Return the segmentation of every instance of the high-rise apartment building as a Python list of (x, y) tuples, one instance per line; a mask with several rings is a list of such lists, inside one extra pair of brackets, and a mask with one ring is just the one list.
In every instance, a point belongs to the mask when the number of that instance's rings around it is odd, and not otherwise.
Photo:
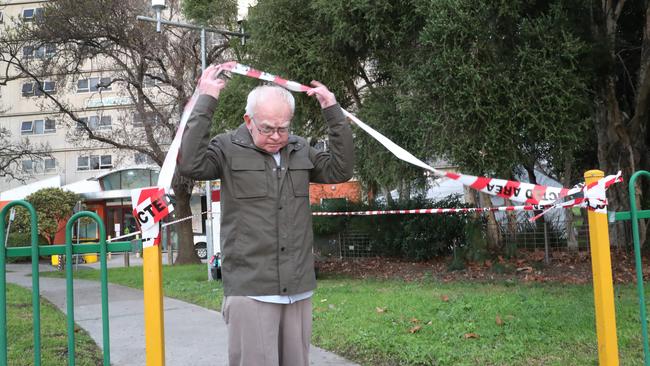
[[(27, 177), (27, 183), (59, 176), (62, 185), (68, 184), (96, 176), (114, 169), (137, 166), (154, 166), (150, 156), (132, 151), (116, 149), (110, 145), (85, 139), (75, 122), (59, 111), (58, 106), (44, 96), (43, 91), (55, 94), (59, 98), (64, 99), (73, 110), (95, 133), (108, 135), (124, 133), (124, 129), (132, 130), (134, 138), (139, 136), (138, 129), (146, 118), (156, 118), (152, 115), (144, 115), (134, 112), (132, 100), (121, 91), (118, 83), (111, 84), (113, 73), (111, 62), (91, 57), (83, 62), (80, 75), (61, 83), (60, 79), (43, 77), (41, 87), (28, 77), (11, 80), (0, 87), (0, 127), (8, 130), (13, 140), (28, 138), (34, 147), (48, 146), (51, 156), (43, 159), (22, 159), (18, 167)], [(29, 1), (12, 0), (0, 2), (0, 33), (21, 22), (33, 22), (40, 16), (47, 1)], [(20, 52), (23, 62), (37, 63), (55, 57), (58, 45), (50, 44), (35, 46), (24, 44)], [(19, 71), (5, 63), (0, 70), (0, 79), (15, 77)], [(0, 192), (25, 184), (15, 179), (0, 180)], [(151, 79), (151, 87), (156, 83)]]

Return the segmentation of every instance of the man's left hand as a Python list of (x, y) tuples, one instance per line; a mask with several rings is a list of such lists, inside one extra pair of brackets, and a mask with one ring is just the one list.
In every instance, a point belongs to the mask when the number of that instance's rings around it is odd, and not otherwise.
[(317, 81), (311, 81), (312, 88), (306, 92), (308, 96), (315, 96), (317, 100), (318, 100), (320, 104), (322, 109), (324, 109), (336, 104), (337, 103), (335, 95), (329, 91), (327, 87), (321, 83)]

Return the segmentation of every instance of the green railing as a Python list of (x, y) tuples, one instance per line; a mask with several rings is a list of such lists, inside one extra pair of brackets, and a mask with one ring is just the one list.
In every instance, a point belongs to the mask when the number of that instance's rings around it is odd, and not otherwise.
[[(41, 354), (39, 284), (39, 256), (65, 255), (68, 259), (66, 263), (66, 292), (68, 347), (68, 365), (75, 366), (74, 300), (73, 295), (73, 270), (71, 257), (76, 254), (100, 253), (103, 338), (103, 361), (105, 366), (110, 366), (110, 347), (108, 305), (107, 252), (131, 252), (133, 243), (127, 241), (107, 243), (105, 227), (101, 219), (96, 213), (85, 211), (74, 214), (68, 221), (66, 225), (66, 244), (39, 246), (38, 241), (37, 217), (33, 206), (25, 201), (20, 200), (11, 202), (0, 211), (0, 238), (5, 239), (5, 226), (4, 221), (9, 209), (15, 206), (22, 206), (28, 210), (31, 218), (31, 246), (8, 248), (0, 251), (0, 365), (8, 365), (7, 352), (6, 285), (6, 258), (31, 256), (32, 265), (32, 296), (33, 316), (34, 366), (41, 366)], [(72, 242), (72, 227), (75, 221), (83, 217), (87, 217), (95, 220), (99, 228), (99, 243), (87, 243), (75, 245)]]
[(650, 218), (650, 210), (641, 211), (637, 210), (636, 195), (636, 191), (635, 184), (638, 177), (643, 176), (650, 177), (650, 172), (646, 171), (636, 171), (629, 180), (628, 186), (630, 205), (630, 212), (619, 212), (615, 214), (615, 221), (631, 220), (634, 245), (636, 274), (637, 276), (637, 288), (639, 304), (640, 319), (642, 330), (642, 336), (644, 355), (644, 366), (650, 366), (650, 351), (648, 341), (648, 331), (646, 313), (642, 267), (638, 219), (643, 219)]

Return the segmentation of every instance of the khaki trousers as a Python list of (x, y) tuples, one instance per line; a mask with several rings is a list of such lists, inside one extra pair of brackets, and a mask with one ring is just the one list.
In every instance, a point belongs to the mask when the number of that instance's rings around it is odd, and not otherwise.
[(228, 296), (223, 299), (222, 313), (228, 330), (228, 350), (229, 366), (309, 366), (309, 351), (312, 327), (312, 309), (311, 298), (305, 299), (292, 304), (277, 304), (263, 302), (251, 299), (245, 296)]

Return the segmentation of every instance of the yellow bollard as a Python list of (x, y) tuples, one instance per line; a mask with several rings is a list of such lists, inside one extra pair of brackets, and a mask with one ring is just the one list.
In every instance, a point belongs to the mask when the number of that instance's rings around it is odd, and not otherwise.
[(164, 366), (165, 360), (164, 335), (163, 295), (162, 286), (162, 273), (161, 250), (159, 245), (143, 248), (144, 311), (145, 309), (146, 366)]
[[(599, 366), (615, 366), (619, 365), (613, 285), (611, 263), (610, 245), (607, 214), (588, 210), (588, 219), (594, 291), (596, 326), (598, 343)], [(599, 170), (591, 170), (584, 173), (586, 185), (595, 182), (604, 177), (604, 172)]]

